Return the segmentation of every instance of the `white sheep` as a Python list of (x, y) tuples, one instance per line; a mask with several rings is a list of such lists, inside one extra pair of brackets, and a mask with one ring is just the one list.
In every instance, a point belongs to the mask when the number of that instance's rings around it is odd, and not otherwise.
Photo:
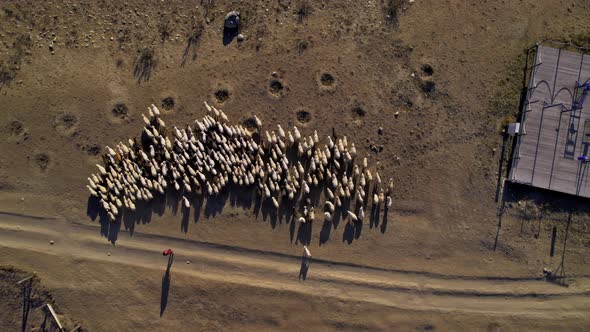
[(190, 201), (184, 196), (182, 196), (182, 198), (184, 205), (186, 208), (190, 208)]

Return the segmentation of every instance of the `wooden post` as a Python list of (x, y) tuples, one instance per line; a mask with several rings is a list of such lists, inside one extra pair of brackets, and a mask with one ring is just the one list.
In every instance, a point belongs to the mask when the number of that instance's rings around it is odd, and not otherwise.
[(47, 307), (52, 316), (60, 331), (64, 331), (63, 327), (56, 314), (51, 305), (49, 303), (45, 305), (47, 306)]

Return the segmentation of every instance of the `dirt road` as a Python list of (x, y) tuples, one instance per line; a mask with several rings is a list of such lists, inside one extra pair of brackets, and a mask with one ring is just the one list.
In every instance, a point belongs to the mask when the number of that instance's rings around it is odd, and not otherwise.
[(447, 275), (379, 269), (366, 266), (325, 261), (315, 256), (306, 282), (299, 282), (297, 278), (301, 261), (298, 247), (293, 256), (201, 242), (137, 233), (132, 237), (126, 237), (113, 246), (98, 236), (99, 228), (91, 225), (80, 225), (34, 217), (3, 214), (0, 223), (0, 245), (4, 250), (13, 249), (25, 255), (40, 253), (54, 257), (90, 260), (98, 263), (115, 264), (148, 269), (163, 269), (167, 261), (161, 254), (162, 249), (173, 247), (176, 253), (173, 269), (175, 274), (180, 274), (203, 280), (262, 288), (267, 290), (292, 292), (312, 296), (330, 297), (339, 300), (374, 304), (397, 309), (428, 312), (478, 314), (490, 316), (516, 315), (523, 318), (560, 320), (581, 318), (590, 311), (590, 279), (581, 277), (568, 287), (557, 286), (537, 278), (472, 277), (459, 275)]

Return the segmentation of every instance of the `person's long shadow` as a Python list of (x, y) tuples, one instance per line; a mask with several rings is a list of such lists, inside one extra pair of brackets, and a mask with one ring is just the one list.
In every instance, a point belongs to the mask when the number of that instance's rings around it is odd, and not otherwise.
[(160, 317), (162, 316), (166, 308), (168, 300), (168, 296), (170, 287), (171, 276), (170, 273), (170, 269), (172, 265), (174, 258), (174, 254), (170, 254), (166, 271), (162, 279), (161, 297), (160, 310)]

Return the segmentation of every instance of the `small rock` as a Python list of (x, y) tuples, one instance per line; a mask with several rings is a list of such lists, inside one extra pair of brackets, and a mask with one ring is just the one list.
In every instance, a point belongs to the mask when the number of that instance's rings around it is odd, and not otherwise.
[(23, 202), (24, 202), (25, 198), (23, 197), (22, 196), (20, 200)]
[(111, 256), (111, 253), (109, 252), (108, 251), (107, 256)]
[(20, 226), (15, 227), (19, 230), (20, 230)]
[(186, 264), (190, 264), (190, 261), (188, 260), (187, 259)]
[(55, 241), (51, 240), (49, 241), (50, 245), (53, 245), (55, 243), (53, 242)]
[(110, 37), (110, 40), (113, 41), (114, 39), (114, 37)]
[(378, 134), (381, 135), (383, 134), (383, 129), (384, 128), (380, 127), (378, 129)]
[(399, 111), (396, 111), (394, 115), (396, 119), (399, 115)]
[(244, 39), (244, 35), (240, 33), (239, 35), (238, 33), (237, 40), (238, 42), (242, 42)]
[(273, 71), (271, 75), (273, 76), (271, 77), (277, 77), (278, 75), (279, 74), (275, 71)]

